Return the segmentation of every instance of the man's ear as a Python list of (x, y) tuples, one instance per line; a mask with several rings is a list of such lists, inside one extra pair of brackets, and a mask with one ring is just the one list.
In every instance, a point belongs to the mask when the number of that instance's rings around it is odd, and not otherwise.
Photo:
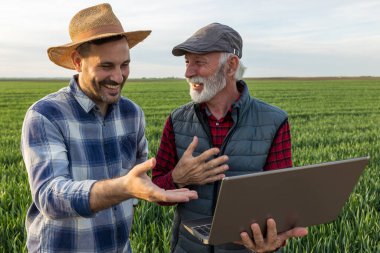
[(237, 70), (239, 62), (239, 58), (238, 57), (234, 55), (235, 56), (231, 56), (228, 61), (228, 67), (227, 74), (228, 76), (232, 76), (232, 78), (235, 74)]
[(71, 59), (75, 67), (75, 70), (79, 72), (83, 71), (82, 70), (82, 62), (83, 58), (75, 49), (71, 54)]

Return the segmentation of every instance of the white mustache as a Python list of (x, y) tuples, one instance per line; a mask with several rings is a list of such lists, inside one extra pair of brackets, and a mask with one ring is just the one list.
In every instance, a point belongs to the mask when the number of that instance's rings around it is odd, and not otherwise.
[(195, 77), (187, 78), (187, 82), (190, 84), (194, 84), (205, 83), (205, 78), (204, 78), (197, 76)]

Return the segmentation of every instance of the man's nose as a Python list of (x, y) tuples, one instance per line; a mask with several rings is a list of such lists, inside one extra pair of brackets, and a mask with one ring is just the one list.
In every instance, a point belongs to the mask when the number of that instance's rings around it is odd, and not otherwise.
[(197, 72), (196, 68), (193, 64), (189, 64), (186, 66), (185, 77), (188, 78), (192, 78), (190, 77), (196, 76)]
[(123, 82), (124, 78), (123, 71), (119, 68), (115, 68), (112, 73), (111, 78), (111, 80), (117, 82), (119, 84), (121, 84)]

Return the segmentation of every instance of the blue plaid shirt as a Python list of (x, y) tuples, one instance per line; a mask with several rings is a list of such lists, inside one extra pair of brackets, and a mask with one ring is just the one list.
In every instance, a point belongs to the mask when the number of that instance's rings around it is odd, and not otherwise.
[(136, 104), (125, 98), (121, 98), (117, 103), (110, 105), (106, 116), (102, 117), (98, 108), (79, 88), (74, 75), (69, 86), (43, 98), (30, 107), (26, 114), (22, 130), (22, 140), (21, 145), (24, 161), (28, 172), (29, 180), (33, 201), (28, 211), (26, 220), (27, 238), (27, 245), (29, 252), (131, 252), (129, 237), (133, 216), (133, 199), (125, 201), (108, 209), (95, 213), (91, 212), (89, 202), (89, 193), (92, 186), (96, 181), (125, 175), (133, 166), (146, 160), (148, 153), (148, 148), (144, 130), (145, 124), (143, 112)]

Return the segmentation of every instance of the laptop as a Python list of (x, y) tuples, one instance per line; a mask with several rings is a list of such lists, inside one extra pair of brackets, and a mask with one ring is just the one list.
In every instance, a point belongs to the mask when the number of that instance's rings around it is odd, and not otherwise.
[(205, 244), (216, 245), (241, 240), (240, 233), (245, 230), (252, 237), (250, 226), (253, 223), (258, 223), (264, 235), (266, 234), (266, 220), (271, 217), (276, 221), (278, 234), (296, 227), (306, 227), (330, 222), (336, 219), (353, 190), (369, 160), (369, 156), (350, 159), (292, 168), (227, 177), (222, 180), (213, 217), (208, 217), (183, 222), (184, 228)]

